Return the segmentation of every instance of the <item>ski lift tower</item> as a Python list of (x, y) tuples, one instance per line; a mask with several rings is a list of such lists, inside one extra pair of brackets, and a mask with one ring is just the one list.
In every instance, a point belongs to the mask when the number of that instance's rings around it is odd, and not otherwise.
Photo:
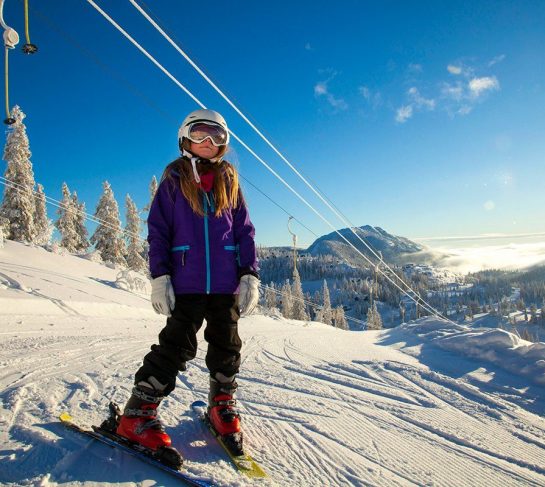
[(292, 236), (293, 250), (294, 270), (294, 275), (296, 270), (297, 256), (297, 251), (296, 247), (297, 241), (297, 235), (290, 229), (290, 225), (291, 221), (294, 217), (290, 216), (288, 220), (288, 230), (289, 232)]

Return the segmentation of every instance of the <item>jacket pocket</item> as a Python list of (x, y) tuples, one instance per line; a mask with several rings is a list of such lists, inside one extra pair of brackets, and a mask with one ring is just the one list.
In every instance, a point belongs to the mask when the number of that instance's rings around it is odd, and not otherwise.
[(238, 244), (236, 245), (226, 245), (225, 244), (224, 249), (228, 251), (234, 252), (234, 253), (238, 266), (240, 266), (240, 259), (239, 246)]
[(182, 267), (183, 266), (185, 266), (186, 252), (190, 249), (190, 245), (180, 245), (182, 246), (177, 246), (172, 248), (171, 251), (174, 253), (178, 253), (182, 256), (180, 258)]

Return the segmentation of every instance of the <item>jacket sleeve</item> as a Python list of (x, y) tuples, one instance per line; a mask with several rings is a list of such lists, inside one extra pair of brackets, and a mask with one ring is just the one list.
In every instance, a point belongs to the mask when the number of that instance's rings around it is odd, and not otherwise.
[(246, 203), (241, 191), (239, 191), (239, 205), (234, 211), (234, 232), (235, 242), (238, 246), (239, 256), (239, 263), (238, 276), (239, 278), (246, 274), (251, 274), (258, 278), (258, 262), (255, 244), (255, 229), (251, 221)]
[(148, 219), (149, 264), (151, 277), (156, 278), (166, 274), (171, 274), (171, 252), (173, 228), (172, 224), (174, 211), (174, 194), (171, 190), (172, 183), (168, 180), (164, 180), (160, 185), (150, 207)]

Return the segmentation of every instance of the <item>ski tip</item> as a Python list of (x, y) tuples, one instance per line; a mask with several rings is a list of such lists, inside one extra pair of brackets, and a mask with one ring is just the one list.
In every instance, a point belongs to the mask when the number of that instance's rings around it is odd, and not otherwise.
[(62, 412), (64, 413), (60, 414), (59, 419), (63, 422), (72, 422), (73, 420), (73, 418), (66, 412)]
[(193, 409), (204, 408), (202, 407), (206, 408), (208, 405), (204, 401), (200, 400), (196, 401), (194, 401), (191, 405), (191, 406)]

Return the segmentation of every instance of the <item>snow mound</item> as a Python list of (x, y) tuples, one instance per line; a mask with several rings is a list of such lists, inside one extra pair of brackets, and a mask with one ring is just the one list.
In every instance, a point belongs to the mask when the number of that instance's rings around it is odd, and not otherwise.
[(530, 380), (541, 385), (545, 385), (545, 343), (532, 343), (521, 339), (517, 336), (507, 331), (501, 329), (479, 328), (472, 328), (432, 317), (427, 317), (416, 321), (401, 325), (399, 329), (414, 334), (424, 341), (430, 342), (445, 350), (457, 352), (466, 356), (487, 361), (516, 374), (525, 376)]

